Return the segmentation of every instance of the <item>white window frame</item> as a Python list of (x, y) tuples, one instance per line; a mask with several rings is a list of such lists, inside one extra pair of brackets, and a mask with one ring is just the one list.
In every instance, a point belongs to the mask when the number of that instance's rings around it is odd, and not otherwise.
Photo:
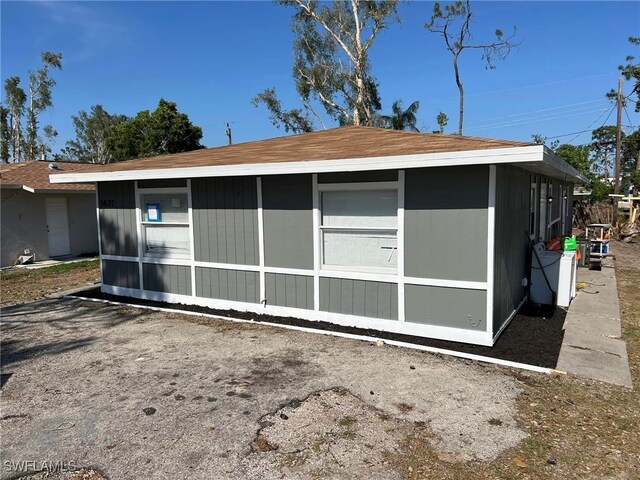
[(389, 267), (352, 266), (330, 265), (325, 265), (324, 261), (323, 234), (324, 231), (338, 230), (342, 231), (347, 230), (362, 231), (366, 230), (381, 231), (394, 231), (396, 236), (396, 256), (398, 263), (402, 260), (402, 256), (399, 251), (401, 247), (399, 231), (400, 213), (401, 204), (396, 203), (396, 227), (331, 227), (322, 225), (322, 196), (323, 192), (336, 191), (366, 191), (385, 190), (399, 192), (400, 181), (387, 181), (385, 182), (332, 183), (323, 184), (317, 183), (317, 203), (319, 207), (318, 222), (317, 228), (319, 241), (317, 246), (320, 270), (325, 271), (359, 272), (366, 273), (377, 273), (391, 275), (397, 275), (399, 271), (397, 266)]
[[(184, 260), (191, 260), (193, 256), (193, 238), (191, 212), (191, 195), (189, 185), (182, 187), (140, 188), (136, 188), (136, 196), (139, 212), (137, 219), (139, 226), (139, 254), (142, 260), (152, 262), (159, 259)], [(189, 233), (189, 252), (181, 255), (155, 255), (149, 254), (146, 250), (146, 226), (160, 227), (163, 226), (176, 226), (185, 227)], [(187, 195), (187, 222), (162, 222), (144, 221), (144, 207), (143, 196), (148, 195), (169, 195), (176, 194)]]

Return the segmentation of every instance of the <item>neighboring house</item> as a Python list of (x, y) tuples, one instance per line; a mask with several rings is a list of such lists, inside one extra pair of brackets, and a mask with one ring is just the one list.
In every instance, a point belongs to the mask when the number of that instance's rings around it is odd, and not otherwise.
[(76, 163), (62, 162), (53, 163), (37, 161), (25, 162), (0, 166), (1, 218), (1, 266), (10, 266), (28, 249), (37, 261), (53, 258), (74, 256), (98, 252), (95, 188), (93, 184), (53, 184), (49, 182), (49, 173), (54, 172), (69, 173), (79, 170), (87, 171), (91, 166)]
[(348, 127), (101, 166), (89, 172), (52, 174), (51, 182), (98, 182), (103, 291), (117, 295), (300, 318), (373, 329), (491, 346), (525, 299), (531, 239), (536, 242), (570, 231), (572, 184), (584, 180), (577, 171), (542, 145), (471, 137), (410, 133), (367, 127)]

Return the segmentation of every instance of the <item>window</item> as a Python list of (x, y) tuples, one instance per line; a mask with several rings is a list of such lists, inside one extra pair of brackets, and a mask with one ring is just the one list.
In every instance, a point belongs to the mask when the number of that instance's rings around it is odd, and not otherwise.
[(537, 177), (532, 177), (530, 189), (530, 218), (529, 233), (531, 240), (536, 240), (537, 216), (538, 197), (537, 192)]
[(321, 192), (321, 219), (320, 223), (322, 266), (327, 268), (373, 270), (387, 269), (395, 272), (397, 264), (397, 189), (371, 189), (327, 190)]
[(539, 209), (539, 220), (538, 241), (541, 242), (548, 240), (547, 236), (547, 214), (548, 210), (547, 193), (547, 182), (543, 179), (540, 184)]
[(142, 210), (142, 230), (144, 245), (144, 255), (150, 257), (190, 258), (190, 252), (188, 198), (187, 194), (183, 191), (174, 193), (141, 193), (140, 202)]

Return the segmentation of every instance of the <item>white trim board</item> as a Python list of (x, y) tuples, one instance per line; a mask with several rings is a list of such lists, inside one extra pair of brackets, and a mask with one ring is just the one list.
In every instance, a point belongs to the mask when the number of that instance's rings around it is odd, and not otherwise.
[(140, 290), (107, 285), (102, 284), (101, 292), (115, 295), (126, 296), (147, 300), (203, 306), (214, 309), (244, 311), (253, 313), (296, 318), (312, 321), (323, 321), (348, 327), (377, 330), (394, 333), (487, 346), (493, 346), (493, 337), (490, 332), (422, 324), (342, 314), (270, 305), (253, 304), (233, 301), (212, 299), (175, 294)]
[[(212, 268), (228, 270), (260, 272), (262, 269), (266, 273), (297, 275), (322, 278), (334, 278), (373, 281), (385, 283), (398, 283), (400, 276), (393, 274), (382, 274), (378, 273), (321, 269), (313, 270), (253, 265), (232, 264), (200, 261), (192, 261), (188, 259), (170, 258), (136, 257), (109, 255), (101, 255), (103, 260), (130, 262), (136, 262), (184, 266), (189, 266), (193, 263), (194, 267)], [(487, 283), (480, 281), (471, 281), (413, 277), (404, 277), (404, 284), (460, 289), (481, 290), (487, 290)]]
[(495, 217), (497, 169), (495, 165), (490, 165), (489, 169), (487, 215), (487, 279), (486, 283), (487, 287), (486, 300), (486, 316), (487, 332), (492, 334), (493, 330), (494, 300), (494, 279), (495, 243)]
[(498, 331), (493, 337), (493, 341), (495, 345), (495, 343), (499, 337), (508, 326), (516, 315), (517, 313), (527, 300), (527, 296), (525, 295), (519, 304), (511, 313), (507, 318)]
[(345, 333), (269, 322), (258, 322), (230, 317), (168, 308), (137, 305), (107, 300), (84, 297), (79, 294), (64, 295), (64, 298), (73, 299), (81, 299), (87, 301), (117, 305), (127, 305), (135, 308), (194, 316), (198, 316), (240, 323), (248, 323), (311, 333), (334, 336), (373, 343), (381, 342), (390, 345), (402, 348), (407, 348), (432, 353), (450, 356), (513, 368), (549, 374), (555, 371), (550, 368), (542, 367), (473, 354), (397, 341), (368, 336)]
[(548, 175), (583, 182), (585, 178), (572, 167), (558, 158), (542, 145), (529, 146), (406, 155), (335, 159), (333, 160), (296, 161), (169, 168), (77, 173), (50, 174), (50, 183), (73, 183), (127, 180), (160, 179), (235, 176), (252, 176), (301, 173), (349, 172), (415, 168), (495, 164), (518, 164), (529, 170), (538, 170)]

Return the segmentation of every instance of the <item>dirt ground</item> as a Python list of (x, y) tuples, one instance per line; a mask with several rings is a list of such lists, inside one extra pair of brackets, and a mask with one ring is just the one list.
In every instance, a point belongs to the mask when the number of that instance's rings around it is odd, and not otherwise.
[[(2, 309), (2, 460), (73, 461), (76, 466), (94, 470), (85, 478), (321, 478), (548, 479), (636, 479), (640, 470), (640, 394), (633, 390), (565, 375), (550, 376), (528, 373), (397, 348), (273, 328), (69, 300), (50, 300)], [(623, 325), (634, 385), (640, 383), (640, 243), (627, 244), (613, 243)], [(1, 479), (18, 475), (4, 466)]]
[[(334, 478), (370, 478), (369, 462), (379, 478), (403, 478), (402, 468), (393, 459), (406, 454), (402, 445), (406, 437), (428, 432), (432, 448), (445, 458), (461, 461), (489, 461), (527, 436), (516, 423), (516, 402), (522, 386), (499, 368), (392, 347), (269, 327), (155, 312), (77, 300), (47, 300), (2, 309), (2, 457), (4, 461), (73, 461), (77, 467), (93, 468), (110, 478), (315, 478), (319, 475)], [(273, 448), (262, 452), (260, 437)], [(17, 472), (5, 469), (1, 478), (9, 478)]]
[(41, 299), (49, 295), (93, 284), (100, 281), (99, 260), (89, 260), (81, 262), (64, 264), (38, 269), (14, 268), (0, 272), (0, 306), (7, 306), (29, 302)]
[(523, 390), (518, 399), (517, 423), (529, 436), (515, 448), (504, 452), (496, 459), (490, 462), (457, 463), (448, 465), (437, 462), (428, 434), (409, 436), (404, 445), (409, 455), (395, 457), (408, 478), (451, 478), (462, 479), (473, 478), (500, 479), (523, 478), (546, 479), (640, 479), (640, 357), (640, 243), (612, 242), (612, 251), (616, 257), (615, 263), (622, 320), (623, 337), (627, 345), (634, 390), (579, 378), (571, 375), (550, 377), (514, 372), (510, 372)]

